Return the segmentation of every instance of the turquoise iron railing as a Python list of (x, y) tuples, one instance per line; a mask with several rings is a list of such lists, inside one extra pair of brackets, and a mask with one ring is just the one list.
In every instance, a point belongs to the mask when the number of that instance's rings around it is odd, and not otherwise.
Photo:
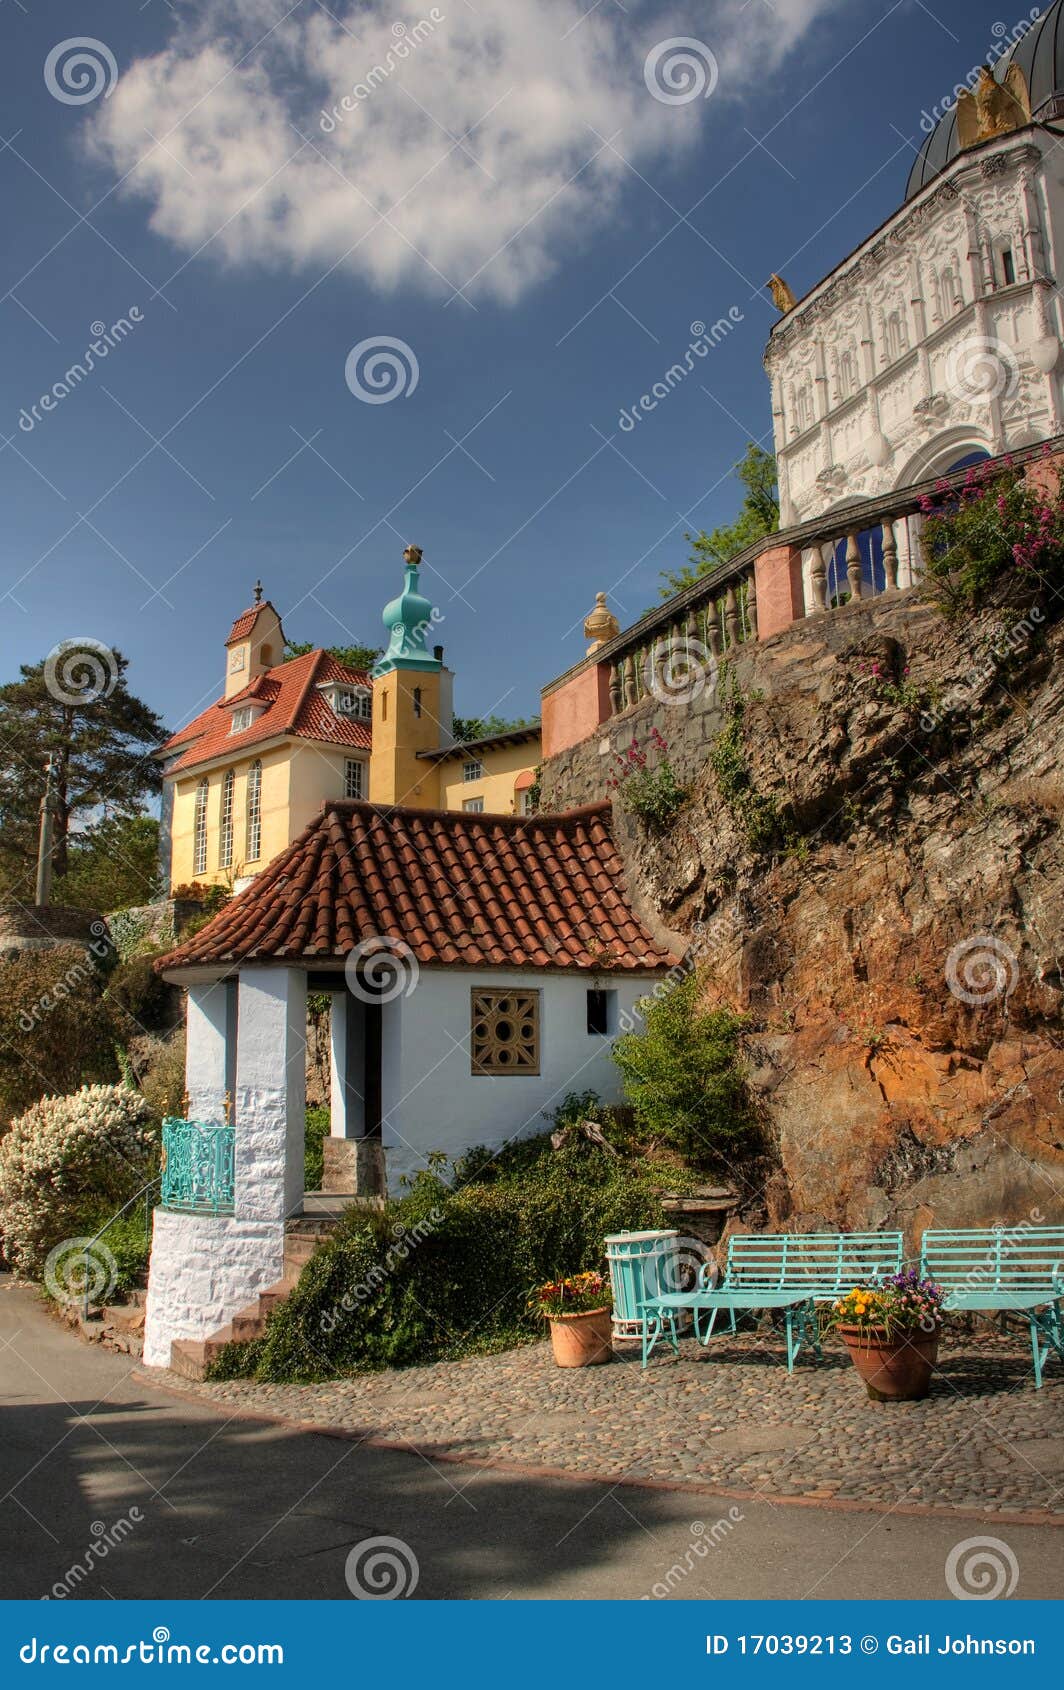
[(162, 1127), (162, 1207), (174, 1210), (216, 1214), (234, 1212), (234, 1154), (235, 1132), (234, 1127), (167, 1117)]

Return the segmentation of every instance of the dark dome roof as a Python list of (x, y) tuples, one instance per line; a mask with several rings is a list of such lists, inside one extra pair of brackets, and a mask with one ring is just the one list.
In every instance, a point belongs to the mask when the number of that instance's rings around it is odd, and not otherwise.
[[(993, 67), (994, 78), (1001, 83), (1010, 62), (1019, 65), (1027, 80), (1033, 116), (1043, 115), (1058, 94), (1064, 94), (1064, 0), (1055, 0), (1054, 4), (1033, 24), (1009, 52), (1002, 55)], [(955, 102), (928, 136), (913, 165), (906, 188), (905, 200), (912, 198), (948, 165), (959, 154), (956, 131), (956, 109)]]

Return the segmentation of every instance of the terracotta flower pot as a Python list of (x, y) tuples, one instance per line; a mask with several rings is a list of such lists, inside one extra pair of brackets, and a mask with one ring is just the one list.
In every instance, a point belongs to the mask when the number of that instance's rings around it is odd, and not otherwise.
[(873, 1401), (909, 1401), (924, 1399), (929, 1392), (933, 1368), (937, 1358), (940, 1333), (936, 1331), (930, 1334), (917, 1330), (909, 1334), (892, 1338), (882, 1329), (863, 1329), (853, 1326), (840, 1326), (838, 1330), (845, 1343), (855, 1367)]
[(604, 1363), (613, 1360), (611, 1340), (611, 1310), (607, 1307), (594, 1310), (549, 1316), (554, 1359), (558, 1367), (580, 1367)]

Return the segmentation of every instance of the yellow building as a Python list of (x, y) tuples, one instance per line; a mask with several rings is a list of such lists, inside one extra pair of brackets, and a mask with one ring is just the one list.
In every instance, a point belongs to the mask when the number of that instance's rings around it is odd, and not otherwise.
[(453, 735), (453, 675), (443, 664), (443, 648), (427, 649), (426, 634), (433, 624), (431, 603), (418, 592), (420, 549), (406, 551), (404, 589), (383, 611), (389, 646), (370, 673), (349, 668), (323, 649), (282, 662), (285, 638), (279, 614), (257, 585), (254, 604), (236, 618), (227, 640), (224, 696), (169, 739), (158, 754), (164, 765), (163, 840), (168, 849), (170, 890), (192, 883), (239, 888), (301, 833), (327, 800), (370, 799), (377, 803), (452, 810), (529, 813), (540, 752), (539, 727), (520, 728), (459, 746)]
[(320, 809), (323, 799), (367, 798), (373, 688), (368, 673), (348, 668), (323, 649), (283, 662), (284, 635), (279, 614), (257, 586), (255, 604), (236, 619), (226, 642), (226, 676), (224, 696), (171, 738), (158, 753), (164, 762), (163, 834), (169, 839), (170, 889), (193, 882), (238, 887), (294, 839)]

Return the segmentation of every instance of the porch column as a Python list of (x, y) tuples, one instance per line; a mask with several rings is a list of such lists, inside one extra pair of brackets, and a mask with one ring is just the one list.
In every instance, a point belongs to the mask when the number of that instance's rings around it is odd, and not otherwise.
[(306, 1088), (306, 975), (303, 970), (273, 966), (251, 966), (241, 970), (239, 980), (239, 1028), (235, 1096), (235, 1213), (242, 1219), (279, 1220), (302, 1209)]
[(237, 999), (235, 981), (224, 980), (189, 986), (187, 1005), (185, 1088), (189, 1098), (188, 1117), (220, 1125), (225, 1121), (225, 1096), (232, 1093), (235, 1076)]
[(364, 1134), (364, 1101), (359, 1082), (364, 1070), (364, 1019), (361, 1007), (346, 990), (331, 993), (330, 1031), (331, 1085), (330, 1137), (344, 1139), (358, 1139)]

